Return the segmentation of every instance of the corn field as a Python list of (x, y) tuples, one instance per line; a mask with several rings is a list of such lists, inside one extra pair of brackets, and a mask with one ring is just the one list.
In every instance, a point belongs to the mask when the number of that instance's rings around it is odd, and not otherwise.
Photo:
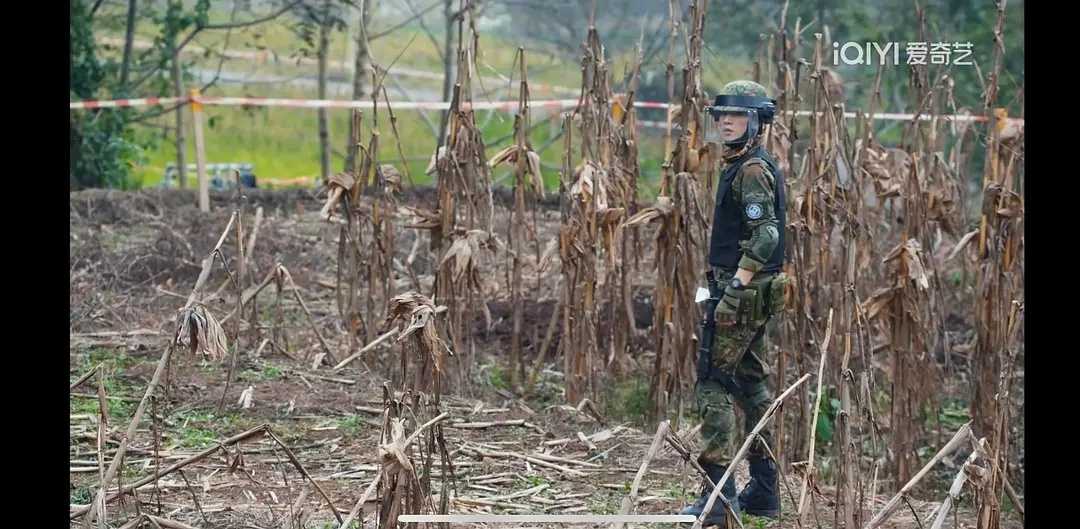
[[(699, 137), (701, 107), (708, 103), (699, 79), (705, 1), (691, 4), (686, 57), (670, 56), (669, 76), (681, 75), (685, 92), (673, 95), (667, 135), (668, 156), (660, 175), (639, 174), (633, 92), (612, 93), (613, 68), (594, 29), (582, 45), (579, 107), (562, 116), (563, 161), (557, 190), (544, 190), (540, 162), (528, 134), (531, 117), (525, 52), (519, 50), (518, 106), (513, 144), (488, 160), (469, 102), (479, 49), (470, 16), (460, 21), (457, 74), (446, 145), (438, 147), (428, 171), (438, 178), (437, 204), (399, 204), (403, 178), (393, 166), (376, 166), (371, 155), (385, 137), (354, 138), (360, 165), (330, 178), (326, 216), (341, 221), (338, 282), (340, 317), (350, 330), (350, 352), (365, 350), (364, 364), (385, 366), (388, 379), (412, 396), (400, 399), (388, 390), (384, 457), (382, 524), (393, 524), (393, 515), (421, 510), (420, 484), (405, 467), (406, 437), (426, 432), (420, 467), (430, 467), (432, 454), (446, 449), (438, 426), (440, 392), (467, 392), (482, 354), (475, 339), (491, 326), (490, 301), (508, 300), (512, 322), (511, 349), (494, 356), (507, 372), (509, 391), (522, 398), (534, 391), (539, 372), (559, 371), (566, 405), (603, 409), (603, 387), (634, 376), (649, 379), (646, 418), (650, 425), (690, 420), (699, 306), (691, 299), (704, 276), (705, 251), (720, 159)], [(781, 491), (797, 498), (799, 524), (810, 523), (806, 495), (826, 484), (834, 486), (837, 524), (876, 527), (888, 513), (869, 516), (875, 491), (899, 491), (887, 511), (924, 486), (924, 469), (964, 442), (974, 447), (965, 470), (978, 492), (979, 527), (996, 527), (1003, 496), (1019, 506), (1016, 490), (1023, 484), (1022, 398), (1011, 387), (1023, 363), (1023, 130), (995, 113), (1001, 48), (987, 78), (982, 123), (941, 119), (951, 95), (945, 77), (925, 66), (912, 66), (909, 77), (923, 118), (905, 124), (903, 145), (886, 148), (872, 136), (879, 95), (850, 122), (835, 89), (835, 74), (823, 66), (822, 35), (795, 42), (798, 27), (764, 37), (752, 78), (771, 89), (779, 110), (765, 145), (779, 162), (788, 187), (787, 274), (794, 279), (787, 311), (768, 339), (775, 395), (809, 372), (812, 381), (795, 389), (773, 420), (780, 468), (801, 478), (802, 491)], [(411, 318), (404, 356), (392, 349), (379, 359), (367, 344), (391, 334), (381, 308), (390, 306), (390, 320)], [(505, 165), (512, 173), (512, 207), (498, 221), (491, 173)], [(540, 202), (553, 193), (558, 196), (558, 226), (550, 238), (540, 239)], [(963, 394), (970, 420), (958, 430), (939, 420), (948, 399)], [(967, 185), (976, 149), (985, 152), (980, 191), (972, 197)], [(526, 328), (523, 315), (543, 298), (551, 301), (536, 328)], [(634, 304), (640, 294), (652, 310), (648, 330), (637, 328)], [(659, 196), (651, 203), (641, 203), (640, 180), (660, 179)], [(395, 248), (395, 234), (415, 231), (412, 250)], [(955, 320), (967, 323), (972, 332), (954, 332)], [(997, 11), (997, 36), (1005, 18), (1003, 6)], [(395, 222), (394, 210), (405, 211), (408, 222)], [(831, 454), (818, 449), (827, 442), (836, 448)], [(941, 528), (947, 508), (934, 521)], [(634, 86), (636, 65), (627, 74)]]
[[(781, 163), (788, 189), (787, 274), (795, 279), (785, 318), (769, 339), (777, 392), (808, 371), (822, 377), (798, 389), (777, 418), (777, 454), (783, 469), (801, 474), (805, 491), (829, 480), (836, 486), (837, 515), (846, 528), (867, 525), (865, 492), (871, 485), (908, 492), (919, 487), (920, 471), (953, 435), (932, 419), (941, 408), (942, 388), (967, 388), (971, 395), (968, 436), (981, 439), (981, 527), (993, 527), (1003, 490), (1023, 481), (1023, 466), (1013, 459), (1023, 445), (1010, 383), (1023, 353), (1023, 135), (994, 118), (997, 66), (990, 71), (984, 111), (990, 126), (937, 119), (949, 89), (926, 68), (913, 67), (912, 84), (927, 87), (918, 103), (930, 119), (906, 123), (903, 147), (886, 149), (872, 136), (872, 108), (860, 111), (849, 128), (833, 86), (833, 73), (822, 66), (822, 38), (798, 44), (780, 32), (764, 41), (754, 80), (772, 87), (780, 111), (766, 145)], [(431, 318), (454, 357), (428, 351), (457, 389), (466, 388), (475, 359), (475, 313), (487, 314), (487, 300), (508, 290), (513, 312), (512, 348), (505, 358), (511, 392), (527, 396), (541, 368), (562, 368), (565, 404), (581, 408), (602, 400), (598, 386), (637, 373), (649, 379), (647, 421), (686, 420), (701, 309), (690, 299), (700, 283), (718, 163), (697, 134), (703, 99), (700, 78), (701, 29), (706, 1), (691, 4), (689, 50), (681, 68), (685, 92), (669, 121), (670, 149), (656, 203), (638, 203), (633, 93), (612, 94), (610, 66), (594, 29), (583, 44), (581, 105), (563, 117), (564, 161), (559, 177), (559, 227), (550, 241), (538, 241), (532, 211), (543, 192), (538, 159), (527, 138), (529, 94), (522, 51), (514, 144), (488, 162), (467, 101), (476, 51), (473, 27), (465, 27), (447, 145), (439, 149), (431, 169), (438, 179), (438, 204), (433, 208), (407, 206), (417, 220), (408, 228), (427, 231), (435, 284), (426, 290), (446, 311)], [(358, 178), (348, 177), (353, 202), (364, 186), (375, 186), (373, 205), (352, 209), (349, 226), (367, 226), (367, 235), (349, 235), (346, 253), (366, 260), (365, 272), (345, 289), (353, 298), (387, 299), (393, 247), (379, 240), (391, 227), (382, 201), (392, 195), (386, 175), (363, 164)], [(495, 227), (489, 172), (501, 163), (513, 171), (513, 204), (508, 226)], [(963, 177), (974, 149), (986, 149), (981, 208), (973, 215)], [(652, 315), (648, 341), (634, 343), (633, 289), (648, 284)], [(523, 309), (550, 291), (556, 294), (549, 320), (539, 329), (523, 329)], [(948, 340), (949, 311), (962, 311), (975, 330), (959, 342)], [(522, 353), (526, 333), (545, 336), (530, 358)], [(814, 443), (831, 442), (837, 451), (815, 462)], [(819, 439), (822, 417), (836, 427), (831, 438)], [(969, 148), (943, 151), (947, 136)], [(814, 110), (809, 118), (796, 118), (795, 110)], [(369, 327), (356, 336), (376, 339)]]

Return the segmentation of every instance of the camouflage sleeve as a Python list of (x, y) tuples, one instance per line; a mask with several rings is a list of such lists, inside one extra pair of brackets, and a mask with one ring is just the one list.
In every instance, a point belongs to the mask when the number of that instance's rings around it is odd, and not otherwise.
[(775, 179), (771, 172), (762, 163), (749, 163), (742, 167), (734, 183), (735, 199), (743, 206), (742, 216), (750, 236), (738, 266), (755, 273), (763, 267), (777, 246), (779, 240), (778, 223), (774, 209)]

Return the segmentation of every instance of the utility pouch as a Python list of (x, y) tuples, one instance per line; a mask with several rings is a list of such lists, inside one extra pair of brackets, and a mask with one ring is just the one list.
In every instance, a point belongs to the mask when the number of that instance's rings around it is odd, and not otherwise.
[(779, 315), (788, 307), (788, 288), (792, 283), (789, 278), (785, 273), (781, 272), (771, 281), (770, 290), (771, 305), (769, 311), (770, 315)]
[(758, 284), (752, 283), (745, 286), (744, 292), (745, 296), (742, 300), (737, 311), (737, 321), (741, 324), (752, 324), (764, 317), (764, 289), (768, 287), (767, 283)]

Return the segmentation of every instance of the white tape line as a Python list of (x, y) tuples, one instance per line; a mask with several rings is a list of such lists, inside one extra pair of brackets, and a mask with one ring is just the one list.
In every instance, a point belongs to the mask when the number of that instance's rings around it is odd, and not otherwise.
[[(373, 102), (360, 100), (312, 100), (296, 99), (262, 98), (220, 97), (201, 97), (197, 100), (206, 105), (236, 105), (273, 106), (303, 108), (371, 108)], [(392, 101), (388, 108), (407, 110), (414, 109), (447, 110), (452, 106), (449, 102), (398, 102)], [(483, 102), (463, 103), (461, 108), (470, 108), (474, 110), (488, 110), (495, 109), (516, 110), (519, 105), (515, 100), (505, 102)], [(531, 108), (566, 107), (578, 105), (578, 100), (574, 99), (559, 100), (534, 101), (527, 104)], [(389, 106), (385, 101), (379, 100), (378, 106), (385, 109)]]
[[(910, 121), (915, 118), (915, 114), (882, 113), (871, 116), (864, 114), (863, 119), (870, 117), (875, 120), (894, 121)], [(979, 122), (987, 121), (986, 117), (981, 115), (964, 115), (938, 115), (937, 118), (945, 121), (964, 122), (972, 121)], [(643, 127), (666, 128), (666, 122), (660, 121), (635, 120), (637, 125)], [(815, 113), (811, 111), (794, 111), (796, 112), (783, 112), (779, 114), (789, 116), (793, 113), (798, 117), (807, 117)], [(1006, 118), (1004, 121), (1024, 125), (1024, 118)], [(844, 112), (844, 119), (854, 119), (860, 116), (854, 112)], [(923, 114), (919, 116), (920, 121), (930, 121), (934, 116)], [(676, 130), (681, 127), (678, 123), (672, 122), (672, 129)]]
[[(273, 98), (217, 97), (201, 96), (195, 99), (203, 105), (255, 106), (306, 108), (371, 108), (373, 102), (361, 100), (324, 100)], [(125, 99), (106, 101), (69, 102), (69, 109), (131, 107), (179, 103), (192, 100), (185, 97)], [(448, 110), (452, 104), (445, 102), (402, 102), (390, 102), (389, 108), (404, 110), (420, 109), (425, 110)], [(519, 105), (516, 101), (482, 102), (464, 103), (461, 107), (475, 110), (517, 110)], [(957, 115), (934, 115), (921, 114), (918, 119), (926, 121), (936, 118), (948, 121), (962, 122), (973, 121), (980, 122), (987, 121), (986, 116), (969, 114)], [(580, 101), (576, 99), (530, 101), (529, 108), (563, 108), (576, 107)], [(915, 119), (915, 114), (879, 113), (872, 116), (873, 120), (908, 121)], [(657, 102), (633, 102), (633, 107), (658, 109), (669, 108), (668, 104)], [(666, 122), (637, 120), (639, 126), (666, 128)], [(796, 116), (804, 117), (816, 113), (807, 110), (793, 111)], [(1025, 118), (1004, 118), (1008, 122), (1023, 124)], [(851, 119), (858, 117), (857, 112), (844, 112), (844, 118)], [(386, 101), (380, 100), (378, 106), (384, 109), (388, 107)], [(779, 116), (790, 116), (792, 111), (780, 111)], [(678, 128), (677, 124), (673, 123), (673, 128)]]
[(534, 514), (512, 515), (458, 514), (434, 515), (403, 515), (398, 515), (397, 522), (439, 522), (462, 523), (620, 523), (694, 523), (697, 518), (692, 515), (556, 515)]
[(131, 107), (161, 105), (167, 104), (182, 103), (189, 101), (189, 97), (166, 97), (162, 98), (154, 97), (149, 98), (129, 99), (125, 99), (98, 101), (70, 102), (69, 109), (106, 108)]

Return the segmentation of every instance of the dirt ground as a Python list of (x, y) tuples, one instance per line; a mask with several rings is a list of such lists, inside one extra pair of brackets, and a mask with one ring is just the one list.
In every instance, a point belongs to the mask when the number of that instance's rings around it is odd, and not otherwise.
[[(274, 323), (273, 291), (266, 292), (257, 324), (243, 323), (232, 381), (220, 407), (229, 367), (177, 354), (164, 380), (128, 445), (118, 481), (124, 487), (148, 477), (149, 482), (107, 508), (109, 526), (117, 528), (143, 512), (200, 528), (332, 528), (350, 511), (376, 476), (383, 414), (383, 385), (401, 349), (390, 340), (375, 349), (376, 364), (369, 369), (357, 360), (337, 371), (313, 359), (322, 349), (301, 306), (286, 296), (282, 326)], [(183, 306), (236, 203), (228, 193), (215, 195), (211, 216), (198, 215), (192, 192), (148, 191), (135, 193), (91, 192), (71, 194), (71, 275), (70, 378), (73, 382), (99, 364), (107, 411), (104, 429), (98, 411), (98, 376), (71, 390), (70, 402), (70, 501), (73, 510), (90, 502), (151, 379), (171, 335), (176, 311)], [(559, 373), (544, 370), (528, 403), (505, 391), (505, 351), (510, 341), (509, 303), (497, 295), (500, 277), (490, 276), (492, 325), (477, 334), (478, 349), (470, 386), (443, 398), (442, 409), (450, 413), (443, 429), (457, 480), (451, 494), (452, 513), (615, 514), (628, 494), (656, 432), (640, 425), (640, 386), (611, 388), (612, 402), (598, 411), (561, 405)], [(256, 207), (265, 214), (247, 272), (253, 285), (279, 262), (290, 271), (314, 323), (340, 361), (348, 347), (334, 300), (338, 228), (317, 215), (323, 199), (310, 190), (249, 193), (243, 222), (250, 228)], [(637, 514), (673, 514), (697, 493), (698, 477), (680, 454), (666, 444), (651, 461), (638, 491)], [(929, 528), (943, 495), (936, 499), (910, 499), (880, 528)], [(204, 290), (207, 308), (219, 319), (226, 318), (238, 300), (216, 263)], [(532, 366), (533, 335), (542, 337), (551, 311), (543, 288), (527, 306), (525, 362)], [(744, 527), (792, 527), (802, 480), (785, 475), (782, 519), (771, 521), (743, 515)], [(835, 527), (834, 488), (822, 486), (811, 494), (803, 525)], [(549, 199), (536, 230), (542, 246), (558, 224), (557, 204)], [(646, 297), (634, 305), (641, 348), (647, 348), (651, 308)], [(969, 494), (944, 527), (976, 527)], [(886, 504), (893, 491), (879, 491), (865, 504), (863, 525)], [(398, 205), (433, 205), (432, 191), (409, 189)], [(692, 421), (684, 421), (677, 433), (695, 455), (700, 448)], [(395, 239), (398, 255), (407, 256), (418, 232), (401, 228)], [(236, 238), (232, 233), (222, 247), (231, 271), (236, 269)], [(373, 527), (377, 494), (364, 504), (361, 527)], [(264, 425), (266, 434), (223, 445), (229, 438)], [(1019, 515), (1006, 508), (1004, 528), (1023, 527)], [(430, 265), (421, 257), (414, 263), (423, 284)], [(398, 277), (397, 294), (413, 288), (407, 277)], [(747, 479), (745, 463), (734, 476), (741, 487)], [(99, 461), (98, 432), (104, 432), (104, 459)], [(649, 288), (648, 270), (642, 270), (638, 287)], [(541, 282), (554, 285), (554, 277), (541, 275)], [(505, 210), (496, 224), (505, 226)], [(288, 340), (275, 339), (282, 329)]]

